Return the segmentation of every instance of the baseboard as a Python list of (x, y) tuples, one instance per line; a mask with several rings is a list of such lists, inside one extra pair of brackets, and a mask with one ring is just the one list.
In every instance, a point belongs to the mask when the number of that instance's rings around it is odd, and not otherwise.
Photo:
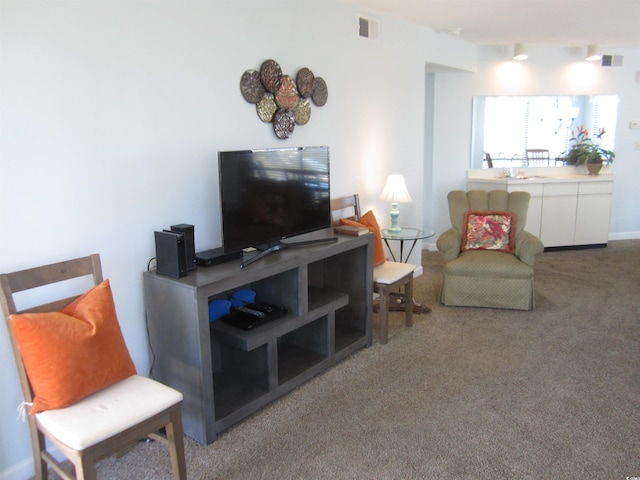
[(22, 480), (29, 479), (33, 478), (34, 470), (33, 459), (30, 457), (17, 463), (4, 470), (0, 471), (0, 480)]
[[(31, 456), (9, 467), (4, 470), (0, 471), (0, 480), (23, 480), (32, 479), (34, 474), (34, 466), (33, 459)], [(49, 444), (48, 449), (49, 453), (58, 461), (64, 461), (65, 459), (64, 455), (56, 448)]]
[(434, 242), (426, 243), (428, 242), (423, 242), (422, 245), (422, 250), (433, 251), (438, 251), (437, 246), (438, 245)]
[(611, 234), (610, 233), (608, 237), (609, 241), (622, 240), (627, 240), (640, 239), (640, 231), (636, 232), (628, 232)]

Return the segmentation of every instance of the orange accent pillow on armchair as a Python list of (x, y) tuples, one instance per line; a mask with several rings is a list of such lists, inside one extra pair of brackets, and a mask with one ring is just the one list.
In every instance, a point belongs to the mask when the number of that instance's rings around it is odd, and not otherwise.
[(15, 314), (10, 316), (10, 325), (19, 348), (34, 395), (33, 405), (29, 413), (34, 414), (45, 410), (63, 408), (69, 406), (99, 390), (135, 374), (136, 370), (128, 351), (118, 323), (109, 280), (105, 280), (78, 298), (59, 312)]

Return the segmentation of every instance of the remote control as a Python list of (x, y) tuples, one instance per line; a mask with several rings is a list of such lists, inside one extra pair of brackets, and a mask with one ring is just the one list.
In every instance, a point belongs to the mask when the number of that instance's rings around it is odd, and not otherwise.
[(236, 307), (236, 310), (239, 311), (250, 314), (251, 315), (262, 318), (266, 317), (266, 314), (263, 312), (243, 306), (239, 306), (241, 307)]

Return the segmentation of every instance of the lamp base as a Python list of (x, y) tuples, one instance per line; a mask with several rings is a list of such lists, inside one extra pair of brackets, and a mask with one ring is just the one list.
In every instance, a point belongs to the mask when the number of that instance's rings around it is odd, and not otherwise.
[(398, 209), (398, 204), (394, 202), (391, 206), (390, 216), (391, 218), (391, 226), (385, 230), (394, 233), (398, 233), (402, 230), (398, 223), (398, 219), (400, 213)]

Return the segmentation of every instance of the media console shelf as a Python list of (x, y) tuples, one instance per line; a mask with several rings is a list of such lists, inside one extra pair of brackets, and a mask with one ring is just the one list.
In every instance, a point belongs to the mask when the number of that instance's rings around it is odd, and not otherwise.
[[(187, 276), (177, 279), (159, 275), (155, 271), (143, 273), (145, 308), (153, 357), (152, 377), (183, 392), (183, 421), (185, 433), (202, 444), (212, 443), (219, 433), (360, 349), (371, 344), (373, 246), (371, 234), (358, 237), (338, 236), (338, 242), (284, 249), (270, 255), (244, 269), (240, 269), (241, 259), (208, 268), (199, 267)], [(220, 321), (209, 323), (208, 304), (212, 299), (225, 298), (242, 287), (256, 291), (256, 300), (287, 307), (288, 313), (284, 316), (246, 332)], [(330, 228), (302, 237), (312, 239), (334, 236)]]

